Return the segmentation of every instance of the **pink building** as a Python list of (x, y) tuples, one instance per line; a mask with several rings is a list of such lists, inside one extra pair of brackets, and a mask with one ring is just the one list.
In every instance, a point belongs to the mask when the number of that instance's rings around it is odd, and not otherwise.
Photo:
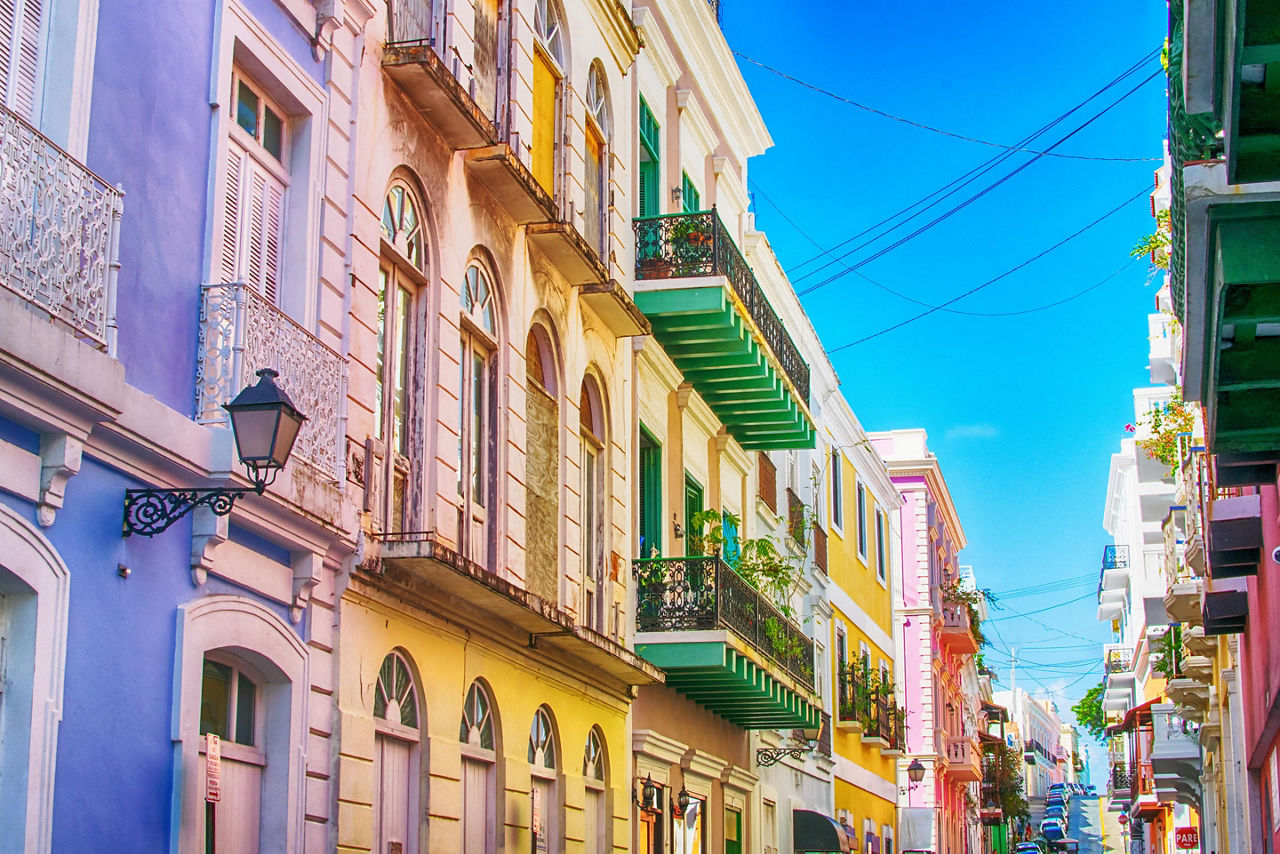
[[(928, 450), (925, 430), (913, 429), (870, 434), (903, 498), (897, 530), (901, 532), (902, 582), (895, 594), (895, 642), (900, 643), (897, 680), (905, 689), (908, 751), (899, 759), (899, 782), (908, 791), (900, 801), (900, 850), (960, 854), (966, 851), (976, 812), (968, 810), (966, 794), (974, 795), (982, 775), (974, 692), (965, 690), (966, 679), (973, 677), (972, 658), (979, 648), (971, 609), (953, 595), (964, 587), (957, 558), (967, 542), (936, 457)], [(917, 760), (925, 769), (923, 781), (911, 785), (906, 770)]]

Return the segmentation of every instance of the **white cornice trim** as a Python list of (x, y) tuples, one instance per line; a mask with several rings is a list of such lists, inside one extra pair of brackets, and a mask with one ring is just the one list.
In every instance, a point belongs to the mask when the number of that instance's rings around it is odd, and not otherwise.
[(765, 152), (773, 143), (763, 120), (709, 5), (695, 2), (664, 4), (662, 10), (663, 17), (669, 17), (667, 29), (675, 50), (682, 58), (681, 65), (687, 70), (710, 104), (710, 112), (727, 136), (726, 142), (739, 156), (740, 161)]
[(643, 55), (657, 73), (664, 87), (668, 87), (674, 85), (680, 74), (679, 66), (674, 56), (670, 51), (657, 25), (652, 11), (647, 6), (634, 9), (633, 18), (642, 42)]
[(638, 758), (643, 757), (650, 758), (669, 765), (679, 764), (688, 748), (685, 744), (649, 729), (641, 729), (634, 732), (632, 738), (632, 749)]
[(894, 782), (887, 780), (872, 772), (856, 764), (847, 757), (838, 754), (833, 757), (835, 765), (835, 776), (862, 790), (891, 803), (896, 803), (898, 794), (897, 787)]

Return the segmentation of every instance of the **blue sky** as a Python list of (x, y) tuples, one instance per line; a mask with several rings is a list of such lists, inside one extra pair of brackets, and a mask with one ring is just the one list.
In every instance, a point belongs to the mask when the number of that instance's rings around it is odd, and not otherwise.
[[(1100, 650), (1083, 644), (1109, 640), (1109, 628), (1095, 622), (1094, 589), (1106, 534), (1101, 523), (1109, 460), (1132, 417), (1131, 388), (1148, 383), (1146, 325), (1156, 288), (1141, 260), (1087, 294), (1058, 307), (1017, 316), (979, 317), (940, 312), (832, 355), (846, 395), (866, 429), (925, 427), (951, 489), (970, 543), (962, 558), (995, 594), (1071, 578), (1081, 579), (1063, 591), (1010, 597), (991, 613), (996, 643), (986, 656), (1008, 687), (1008, 647), (1019, 647), (1019, 686), (1054, 689), (1062, 713), (1101, 677)], [(1165, 4), (1085, 0), (1070, 4), (996, 0), (983, 4), (903, 0), (892, 3), (722, 0), (723, 26), (732, 48), (781, 72), (878, 109), (966, 136), (1011, 144), (1081, 102), (1162, 43), (1167, 26)], [(825, 278), (804, 261), (918, 199), (999, 153), (997, 149), (937, 134), (842, 103), (739, 59), (776, 145), (749, 165), (758, 222), (800, 290)], [(1151, 185), (1157, 162), (1115, 162), (1044, 157), (953, 217), (859, 270), (879, 283), (925, 303), (938, 304), (1021, 264)], [(1063, 299), (1096, 284), (1129, 261), (1129, 249), (1153, 227), (1145, 195), (1071, 242), (952, 307), (969, 312), (1017, 312)], [(802, 297), (828, 351), (905, 320), (923, 309), (852, 274)], [(1055, 151), (1097, 157), (1159, 158), (1165, 123), (1164, 79), (1160, 75)], [(1160, 68), (1155, 59), (1038, 141), (1042, 149)], [(952, 203), (1031, 158), (1019, 153)], [(1047, 626), (1012, 615), (1083, 598), (1035, 616)], [(1103, 769), (1102, 749), (1091, 745), (1094, 775)], [(857, 262), (889, 241), (881, 241), (849, 257)], [(944, 203), (899, 236), (950, 207)]]

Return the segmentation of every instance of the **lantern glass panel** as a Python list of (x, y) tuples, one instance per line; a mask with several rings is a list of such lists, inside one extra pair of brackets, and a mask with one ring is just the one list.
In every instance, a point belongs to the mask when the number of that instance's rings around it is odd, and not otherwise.
[[(273, 457), (273, 448), (276, 444), (277, 427), (282, 415), (280, 408), (274, 406), (269, 408), (236, 410), (231, 413), (233, 428), (240, 460), (245, 463), (270, 461)], [(296, 436), (296, 425), (293, 430)]]
[(281, 412), (280, 422), (272, 460), (276, 466), (283, 468), (288, 458), (301, 426), (303, 419), (295, 413), (286, 409)]

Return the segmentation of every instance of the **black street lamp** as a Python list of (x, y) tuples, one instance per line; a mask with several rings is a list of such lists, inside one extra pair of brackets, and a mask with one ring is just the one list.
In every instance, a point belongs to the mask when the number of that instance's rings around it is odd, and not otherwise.
[(900, 794), (905, 795), (923, 781), (927, 769), (919, 759), (915, 758), (910, 763), (907, 768), (907, 775), (911, 785), (905, 787), (899, 787)]
[[(270, 369), (257, 370), (258, 382), (242, 390), (235, 399), (223, 407), (228, 412), (240, 462), (247, 468), (255, 493), (261, 495), (285, 465), (306, 416), (299, 412), (289, 397), (274, 381), (278, 373)], [(130, 489), (125, 492), (123, 535), (155, 536), (198, 507), (207, 506), (215, 515), (224, 516), (231, 512), (235, 501), (247, 494), (241, 489), (220, 487), (211, 489)]]

